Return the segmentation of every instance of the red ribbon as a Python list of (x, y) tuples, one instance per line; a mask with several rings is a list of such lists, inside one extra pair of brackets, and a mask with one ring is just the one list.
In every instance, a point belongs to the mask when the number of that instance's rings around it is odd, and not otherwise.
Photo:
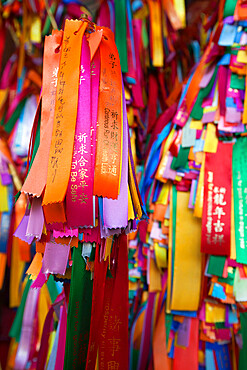
[(219, 142), (217, 152), (216, 154), (206, 152), (204, 182), (204, 195), (202, 223), (202, 238), (201, 251), (205, 253), (216, 255), (230, 255), (231, 203), (231, 188), (232, 166), (232, 143), (225, 143)]

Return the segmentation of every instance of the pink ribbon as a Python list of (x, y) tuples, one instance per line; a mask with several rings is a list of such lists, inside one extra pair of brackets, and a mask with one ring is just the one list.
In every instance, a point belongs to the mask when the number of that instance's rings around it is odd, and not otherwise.
[(63, 369), (64, 360), (65, 348), (66, 339), (67, 321), (67, 313), (65, 305), (65, 302), (64, 305), (60, 307), (60, 332), (58, 344), (57, 356), (56, 360), (55, 369), (53, 370), (59, 370)]
[[(91, 103), (91, 80), (90, 51), (87, 39), (84, 35), (82, 44), (81, 61), (81, 70), (79, 84), (79, 90), (78, 107), (74, 146), (70, 178), (66, 195), (67, 217), (67, 226), (73, 228), (87, 226), (93, 226), (94, 222), (93, 191), (94, 169), (93, 163), (94, 163), (92, 146), (91, 145), (91, 135), (92, 129), (91, 124), (92, 120), (91, 109), (91, 104), (95, 103), (96, 99)], [(94, 69), (92, 64), (92, 73), (95, 73)]]
[[(127, 118), (126, 105), (124, 93), (124, 88), (123, 90), (122, 98), (123, 100), (123, 145), (122, 164), (122, 168), (119, 197), (115, 200), (106, 198), (103, 198), (103, 206), (104, 228), (107, 236), (109, 231), (105, 229), (115, 229), (124, 227), (127, 227), (128, 221), (128, 125)], [(118, 230), (114, 230), (115, 235)], [(121, 233), (121, 229), (119, 229), (119, 233)]]
[(31, 289), (30, 288), (27, 298), (23, 318), (22, 326), (21, 337), (16, 356), (14, 370), (20, 370), (25, 369), (26, 365), (28, 361), (31, 348), (31, 345), (34, 327), (34, 321), (35, 315), (37, 308), (37, 304), (40, 291), (41, 290)]

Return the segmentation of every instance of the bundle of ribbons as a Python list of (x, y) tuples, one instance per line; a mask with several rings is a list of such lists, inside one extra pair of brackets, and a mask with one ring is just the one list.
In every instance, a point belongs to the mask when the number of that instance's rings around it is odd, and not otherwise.
[[(13, 338), (10, 346), (8, 365), (13, 368), (36, 367), (38, 358), (38, 367), (61, 368), (63, 364), (72, 261), (79, 249), (82, 254), (86, 278), (94, 276), (94, 287), (77, 276), (73, 279), (92, 297), (98, 294), (98, 278), (104, 283), (111, 275), (116, 278), (118, 255), (123, 236), (115, 236), (135, 228), (135, 218), (141, 218), (142, 213), (134, 173), (134, 167), (140, 158), (146, 157), (145, 147), (146, 135), (151, 136), (148, 152), (155, 136), (158, 114), (165, 109), (173, 116), (176, 109), (183, 82), (194, 62), (199, 60), (200, 48), (205, 46), (210, 30), (216, 20), (215, 4), (196, 4), (198, 17), (192, 19), (193, 26), (185, 28), (185, 13), (184, 2), (174, 1), (102, 1), (97, 16), (97, 23), (110, 28), (114, 32), (120, 60), (113, 54), (105, 64), (113, 69), (111, 75), (108, 68), (104, 79), (99, 55), (101, 42), (113, 37), (105, 29), (100, 36), (101, 30), (90, 24), (81, 42), (87, 37), (88, 43), (85, 60), (80, 56), (76, 109), (69, 111), (69, 120), (74, 120), (74, 132), (63, 131), (58, 114), (62, 115), (64, 100), (63, 91), (68, 82), (58, 75), (62, 65), (66, 68), (65, 58), (61, 62), (64, 38), (62, 31), (55, 31), (46, 43), (44, 54), (42, 96), (38, 107), (32, 132), (32, 141), (28, 158), (28, 175), (20, 196), (5, 228), (8, 241), (1, 257), (5, 266), (7, 256), (10, 269), (10, 307), (16, 307), (22, 300), (9, 336)], [(37, 104), (40, 86), (42, 44), (43, 36), (49, 33), (51, 25), (55, 28), (64, 24), (65, 19), (79, 17), (82, 11), (91, 16), (90, 12), (80, 4), (67, 1), (60, 2), (26, 1), (22, 3), (15, 1), (3, 3), (4, 26), (0, 29), (1, 45), (6, 47), (5, 37), (8, 31), (14, 40), (17, 51), (7, 63), (3, 77), (1, 104), (1, 115), (4, 132), (11, 150), (9, 158), (15, 189), (20, 190), (18, 176), (24, 181), (28, 142), (31, 131), (31, 122)], [(88, 298), (89, 304), (84, 323), (79, 324), (77, 318), (82, 307), (75, 297), (71, 299), (70, 317), (74, 316), (73, 331), (69, 332), (70, 340), (66, 346), (66, 364), (67, 368), (94, 364), (95, 352), (87, 353), (88, 343), (94, 348), (101, 345), (102, 364), (98, 356), (97, 365), (111, 368), (126, 367), (126, 363), (113, 358), (119, 355), (120, 347), (126, 362), (126, 330), (123, 342), (116, 335), (123, 325), (117, 314), (104, 324), (115, 328), (103, 344), (93, 337), (96, 326), (100, 327), (104, 339), (105, 326), (97, 316), (105, 312), (107, 321), (108, 300), (117, 299), (109, 297), (112, 286), (116, 288), (120, 283), (111, 281), (100, 294), (99, 302)], [(104, 96), (99, 94), (97, 88), (105, 90), (103, 82), (107, 77), (111, 83), (111, 104), (99, 113), (104, 123), (104, 130), (100, 134), (104, 141), (95, 141), (100, 130), (97, 124), (97, 104), (105, 104)], [(134, 156), (128, 155), (128, 197), (123, 191), (122, 180), (126, 178), (126, 145), (131, 146)], [(76, 131), (78, 117), (83, 111), (83, 118), (90, 123), (86, 131)], [(121, 136), (118, 129), (118, 109), (111, 110), (117, 100), (121, 103)], [(127, 102), (127, 115), (131, 128), (130, 141), (127, 145), (126, 115), (124, 98)], [(63, 252), (64, 267), (51, 265), (47, 261), (55, 260)], [(115, 73), (119, 76), (119, 65), (123, 71), (124, 91), (119, 78), (116, 86), (113, 82)], [(110, 361), (104, 357), (104, 346), (113, 354)], [(73, 88), (71, 79), (71, 86), (67, 98), (74, 102)], [(10, 190), (8, 210), (11, 210), (13, 186)], [(97, 324), (89, 330), (90, 314)], [(92, 178), (92, 173), (99, 174), (102, 168), (104, 177)], [(26, 329), (34, 323), (31, 335), (25, 335)], [(79, 288), (71, 284), (71, 298)], [(91, 10), (96, 6), (96, 2), (86, 1)], [(75, 335), (79, 337), (74, 344), (69, 344)], [(23, 281), (26, 270), (31, 278)], [(126, 302), (122, 296), (123, 307), (126, 311)], [(132, 268), (132, 247), (129, 256)], [(96, 255), (103, 264), (96, 264)], [(70, 147), (71, 159), (65, 149)], [(129, 290), (133, 300), (136, 292)], [(64, 291), (58, 282), (63, 281)], [(129, 322), (133, 321), (132, 310)], [(89, 54), (91, 72), (89, 76)], [(18, 225), (15, 236), (11, 236)], [(139, 304), (135, 300), (135, 310)], [(62, 247), (57, 251), (56, 244)], [(4, 269), (1, 270), (3, 282)], [(93, 304), (100, 308), (96, 310)], [(32, 265), (28, 268), (33, 257)]]
[[(97, 26), (89, 21), (66, 21), (64, 31), (55, 31), (45, 39), (44, 50), (42, 91), (34, 122), (28, 160), (28, 173), (20, 193), (27, 195), (27, 205), (25, 213), (14, 235), (29, 245), (36, 241), (36, 253), (27, 271), (30, 277), (26, 282), (24, 294), (12, 328), (13, 343), (10, 350), (9, 361), (17, 369), (25, 368), (29, 362), (31, 368), (42, 369), (46, 366), (59, 369), (83, 368), (94, 369), (97, 361), (99, 368), (128, 368), (128, 281), (127, 234), (136, 228), (136, 221), (144, 216), (136, 179), (130, 144), (124, 91), (119, 57), (112, 32), (106, 28)], [(43, 291), (47, 303), (51, 298), (52, 304), (45, 318), (37, 315), (37, 303), (41, 304), (39, 296), (46, 285), (51, 292)], [(54, 279), (64, 283), (64, 289), (54, 295)], [(13, 330), (19, 320), (22, 324), (21, 332)], [(39, 330), (43, 319), (43, 331)], [(26, 330), (31, 323), (32, 329)]]
[(245, 182), (247, 142), (246, 136), (247, 108), (246, 81), (247, 61), (246, 7), (243, 1), (221, 0), (219, 4), (218, 18), (203, 55), (184, 86), (177, 111), (165, 110), (160, 116), (152, 132), (140, 189), (150, 220), (148, 225), (140, 221), (138, 234), (133, 236), (129, 246), (130, 316), (130, 369), (154, 368), (159, 369), (246, 369), (247, 279), (246, 222), (246, 186)]
[(146, 137), (153, 128), (158, 115), (163, 111), (174, 104), (181, 92), (182, 82), (187, 76), (194, 63), (198, 61), (200, 56), (200, 45), (205, 45), (208, 33), (215, 21), (215, 13), (217, 16), (217, 4), (211, 2), (209, 7), (207, 1), (197, 4), (197, 17), (192, 17), (186, 26), (184, 1), (161, 0), (139, 1), (122, 0), (118, 1), (106, 0), (101, 3), (97, 15), (97, 24), (108, 27), (114, 32), (117, 47), (119, 51), (121, 66), (124, 73), (124, 81), (127, 104), (127, 111), (131, 133), (131, 142), (135, 143), (137, 148), (137, 155), (139, 160), (145, 156), (145, 145)]
[[(0, 224), (0, 324), (0, 361), (2, 368), (6, 368), (6, 364), (9, 342), (9, 331), (15, 315), (15, 309), (22, 302), (19, 312), (23, 311), (23, 303), (22, 296), (25, 291), (27, 281), (25, 273), (35, 253), (35, 246), (13, 236), (14, 231), (18, 226), (25, 213), (27, 201), (23, 193), (14, 206), (14, 195), (21, 189), (26, 173), (28, 149), (33, 123), (41, 88), (42, 60), (44, 35), (49, 34), (52, 25), (55, 28), (63, 23), (66, 18), (79, 17), (83, 11), (90, 15), (85, 7), (74, 2), (60, 2), (26, 1), (22, 2), (16, 1), (3, 1), (0, 6), (0, 156), (0, 167), (1, 181), (0, 204), (1, 219)], [(44, 286), (40, 295), (37, 315), (40, 319), (39, 328), (40, 336), (42, 333), (42, 324), (51, 304), (57, 296)], [(22, 320), (23, 316), (19, 313), (14, 328), (10, 334), (19, 341)], [(55, 282), (55, 292), (61, 290)], [(44, 289), (46, 300), (42, 298)]]

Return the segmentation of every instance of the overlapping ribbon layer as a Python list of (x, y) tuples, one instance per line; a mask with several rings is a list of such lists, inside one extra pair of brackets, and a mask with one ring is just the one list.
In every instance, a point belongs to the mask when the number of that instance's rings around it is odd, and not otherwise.
[[(28, 195), (28, 204), (24, 215), (14, 235), (28, 244), (36, 241), (36, 253), (27, 272), (34, 280), (30, 290), (30, 295), (38, 294), (51, 274), (58, 280), (71, 279), (70, 292), (65, 289), (65, 295), (68, 302), (63, 308), (67, 313), (67, 328), (65, 344), (65, 328), (63, 339), (64, 369), (95, 368), (98, 351), (98, 359), (104, 368), (117, 364), (119, 369), (126, 369), (128, 358), (128, 287), (127, 234), (136, 228), (136, 221), (144, 216), (132, 158), (120, 61), (112, 32), (104, 27), (98, 27), (88, 20), (80, 21), (66, 20), (64, 31), (55, 31), (46, 38), (44, 50), (43, 79), (43, 88), (34, 123), (33, 136), (33, 146), (26, 179), (21, 192)], [(38, 363), (40, 369), (46, 364), (61, 362), (58, 358), (58, 333), (54, 338), (54, 343), (48, 344), (53, 332), (53, 312), (51, 308), (47, 315), (40, 344)], [(15, 360), (15, 368), (23, 368), (31, 354), (32, 348), (30, 338), (20, 339)], [(65, 315), (61, 312), (58, 330), (62, 330), (62, 319)], [(98, 284), (104, 281), (100, 293)], [(99, 316), (99, 312), (103, 314), (104, 320)], [(97, 319), (99, 328), (94, 326)], [(33, 311), (36, 305), (30, 304)], [(120, 286), (123, 292), (119, 296)], [(92, 350), (90, 342), (95, 346)]]
[[(231, 1), (221, 2), (218, 28), (210, 39), (211, 43), (189, 83), (184, 88), (182, 84), (193, 64), (199, 60), (199, 42), (203, 50), (217, 17), (211, 1), (210, 9), (203, 6), (192, 14), (209, 13), (194, 20), (194, 25), (179, 32), (185, 26), (184, 1), (102, 1), (98, 15), (99, 24), (110, 27), (115, 34), (116, 47), (111, 32), (86, 22), (66, 22), (65, 31), (56, 31), (46, 39), (43, 69), (42, 98), (35, 118), (28, 160), (28, 174), (22, 190), (28, 197), (21, 196), (16, 205), (17, 221), (10, 222), (11, 201), (2, 212), (1, 236), (19, 225), (13, 240), (11, 270), (11, 305), (19, 305), (19, 284), (25, 271), (25, 263), (19, 261), (18, 250), (22, 261), (31, 261), (32, 243), (36, 241), (36, 253), (28, 272), (34, 280), (33, 284), (27, 281), (18, 315), (18, 333), (13, 333), (10, 361), (12, 367), (25, 368), (28, 357), (31, 368), (96, 368), (127, 369), (127, 276), (126, 233), (136, 228), (136, 219), (141, 219), (143, 212), (134, 171), (135, 165), (145, 158), (147, 165), (140, 186), (151, 220), (148, 226), (142, 221), (139, 225), (139, 240), (131, 240), (129, 254), (130, 278), (131, 323), (130, 368), (171, 368), (171, 358), (174, 368), (198, 367), (198, 362), (208, 368), (227, 366), (234, 359), (239, 339), (239, 304), (244, 274), (245, 255), (244, 250), (244, 160), (238, 161), (240, 153), (244, 156), (245, 138), (235, 143), (218, 143), (218, 136), (225, 142), (229, 134), (218, 133), (219, 123), (231, 130), (237, 118), (245, 123), (244, 87), (238, 98), (236, 87), (243, 79), (230, 76), (230, 86), (227, 70), (245, 77), (245, 67), (238, 64), (245, 58), (243, 49), (229, 68), (221, 43), (217, 48), (217, 37), (230, 32), (223, 24), (236, 25), (226, 18), (233, 15), (234, 8)], [(14, 136), (17, 155), (27, 156), (27, 137), (22, 133), (32, 127), (24, 124), (37, 101), (30, 95), (39, 92), (40, 79), (38, 73), (27, 73), (28, 84), (22, 77), (25, 63), (29, 67), (27, 39), (31, 39), (34, 55), (41, 55), (41, 35), (49, 33), (50, 25), (63, 24), (63, 16), (79, 17), (82, 10), (79, 5), (50, 3), (46, 15), (43, 1), (26, 2), (23, 8), (15, 2), (4, 5), (5, 19), (20, 38), (18, 62), (11, 60), (6, 67), (5, 77), (11, 75), (11, 66), (17, 67), (20, 87), (16, 100), (3, 83), (0, 112), (5, 132), (11, 133), (19, 116), (22, 123)], [(65, 295), (59, 296), (52, 306), (49, 297), (44, 301), (42, 291), (47, 286), (53, 302), (57, 296), (49, 288), (52, 278), (63, 281)], [(237, 2), (235, 20), (244, 20), (244, 11), (241, 2)], [(16, 185), (18, 181), (15, 163), (10, 160), (8, 166)], [(1, 265), (5, 265), (10, 249), (3, 246)], [(12, 191), (9, 184), (2, 189), (5, 201)], [(233, 120), (229, 96), (238, 108)], [(31, 335), (27, 335), (27, 328), (35, 320)], [(218, 265), (225, 267), (223, 273), (217, 276)], [(176, 114), (177, 102), (183, 87), (183, 94)], [(127, 116), (132, 129), (129, 141)], [(223, 155), (224, 161), (223, 171), (218, 170)], [(245, 315), (241, 313), (241, 326), (245, 326)], [(204, 253), (212, 253), (210, 257), (200, 253), (200, 242)], [(34, 65), (40, 66), (40, 58), (34, 58)], [(125, 75), (123, 87), (120, 65)], [(198, 34), (198, 26), (202, 21), (204, 26)], [(231, 174), (236, 191), (232, 193)], [(227, 116), (227, 121), (218, 120), (220, 116)], [(234, 292), (230, 288), (235, 275)], [(245, 363), (242, 350), (239, 359)], [(232, 89), (231, 94), (226, 93), (228, 86)], [(234, 223), (239, 225), (234, 235)], [(34, 16), (38, 9), (41, 17)], [(33, 350), (40, 348), (38, 356)]]
[[(148, 226), (141, 222), (138, 233), (132, 235), (129, 252), (130, 308), (131, 318), (130, 359), (129, 369), (153, 368), (182, 369), (245, 369), (246, 337), (245, 333), (247, 300), (246, 289), (246, 224), (245, 220), (246, 192), (245, 178), (246, 154), (246, 54), (246, 12), (242, 1), (221, 1), (219, 5), (218, 18), (203, 55), (183, 88), (177, 110), (170, 106), (150, 128), (151, 136), (140, 188), (150, 219)], [(165, 325), (166, 330), (162, 332), (160, 321)], [(162, 344), (157, 342), (157, 338), (162, 338)]]

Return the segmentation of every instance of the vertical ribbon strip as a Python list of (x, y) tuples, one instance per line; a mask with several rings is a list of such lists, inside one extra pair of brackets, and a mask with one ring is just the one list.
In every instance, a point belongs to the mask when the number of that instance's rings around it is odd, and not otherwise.
[(49, 159), (47, 181), (43, 202), (46, 219), (47, 222), (66, 222), (65, 212), (63, 203), (65, 196), (70, 176), (70, 171), (72, 159), (74, 138), (77, 114), (79, 81), (80, 75), (80, 62), (82, 38), (88, 22), (74, 21), (66, 20), (63, 40), (61, 54), (60, 65), (58, 74), (56, 99), (54, 123), (52, 137)]
[(99, 98), (97, 137), (96, 159), (94, 185), (94, 195), (115, 199), (118, 197), (121, 177), (122, 125), (122, 85), (120, 61), (112, 32), (109, 30), (104, 30), (104, 35), (100, 45), (101, 67)]

